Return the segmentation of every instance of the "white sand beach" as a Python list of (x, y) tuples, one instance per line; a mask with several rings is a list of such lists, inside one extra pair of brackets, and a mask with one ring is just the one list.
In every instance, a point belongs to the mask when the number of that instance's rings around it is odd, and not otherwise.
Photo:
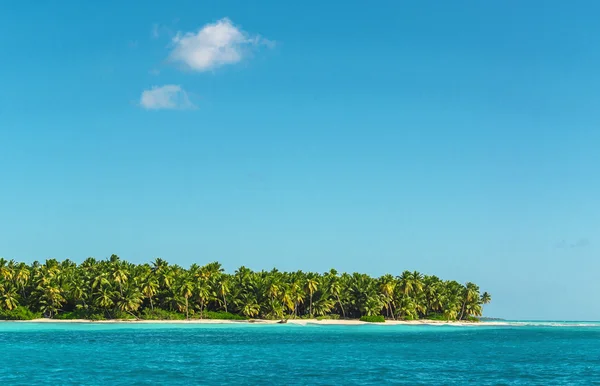
[[(209, 319), (171, 320), (126, 320), (122, 319), (108, 320), (98, 320), (76, 319), (63, 320), (42, 318), (24, 321), (1, 321), (5, 322), (30, 323), (96, 323), (119, 324), (280, 324), (280, 320), (251, 319), (253, 320), (231, 320)], [(509, 323), (500, 321), (475, 323), (471, 322), (424, 320), (406, 321), (392, 320), (388, 320), (384, 323), (372, 323), (347, 319), (343, 320), (327, 319), (323, 320), (311, 319), (288, 319), (286, 324), (303, 325), (345, 325), (349, 326), (358, 325), (380, 325), (384, 326), (403, 325), (431, 325), (442, 326), (446, 325), (457, 326), (468, 326), (472, 327), (483, 326), (496, 326), (509, 325)]]

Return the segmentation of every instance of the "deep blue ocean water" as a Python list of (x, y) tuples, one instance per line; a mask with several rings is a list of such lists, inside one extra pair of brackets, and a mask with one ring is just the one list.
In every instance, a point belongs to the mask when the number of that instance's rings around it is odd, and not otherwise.
[(600, 324), (547, 324), (533, 325), (460, 327), (448, 326), (334, 326), (254, 325), (64, 324), (0, 322), (0, 384), (77, 385), (163, 384), (167, 385), (214, 384), (311, 384), (334, 385), (364, 384), (451, 385), (466, 384), (489, 385), (587, 385), (600, 384)]

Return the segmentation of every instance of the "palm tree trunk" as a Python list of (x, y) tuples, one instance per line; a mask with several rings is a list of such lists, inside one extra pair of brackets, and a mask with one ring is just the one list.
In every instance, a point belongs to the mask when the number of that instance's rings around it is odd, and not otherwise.
[(464, 315), (466, 303), (466, 298), (463, 302), (461, 313), (459, 320), (462, 320)]
[(189, 320), (188, 305), (188, 298), (187, 296), (185, 297), (186, 303), (186, 320)]
[(339, 297), (339, 294), (336, 294), (337, 299), (338, 303), (340, 306), (344, 320), (346, 318), (345, 313), (345, 311)]
[(126, 311), (124, 312), (128, 313), (133, 316), (136, 320), (140, 320), (140, 318), (139, 318), (134, 314), (130, 311)]
[(223, 292), (223, 298), (225, 310), (225, 312), (228, 312), (227, 308), (227, 304), (225, 295)]
[(310, 295), (310, 300), (309, 313), (312, 318), (313, 313), (312, 312), (312, 302), (313, 296), (312, 291)]

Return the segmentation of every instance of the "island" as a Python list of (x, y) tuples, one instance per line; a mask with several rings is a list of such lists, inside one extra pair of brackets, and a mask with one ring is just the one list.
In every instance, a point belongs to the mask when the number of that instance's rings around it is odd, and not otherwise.
[(282, 272), (276, 269), (268, 271), (254, 271), (243, 266), (231, 274), (225, 272), (220, 263), (214, 262), (202, 266), (194, 264), (187, 269), (158, 258), (148, 264), (133, 264), (114, 255), (104, 260), (89, 258), (78, 264), (70, 260), (47, 259), (43, 264), (37, 261), (30, 264), (0, 258), (0, 320), (89, 321), (150, 321), (195, 322), (216, 321), (250, 321), (262, 323), (287, 323), (304, 324), (317, 321), (324, 323), (358, 322), (363, 323), (467, 323), (478, 322), (483, 310), (483, 306), (491, 301), (491, 295), (470, 282), (465, 284), (415, 272), (405, 271), (398, 275), (387, 274), (380, 277), (372, 277), (363, 273), (339, 273), (333, 269), (325, 273), (303, 272)]

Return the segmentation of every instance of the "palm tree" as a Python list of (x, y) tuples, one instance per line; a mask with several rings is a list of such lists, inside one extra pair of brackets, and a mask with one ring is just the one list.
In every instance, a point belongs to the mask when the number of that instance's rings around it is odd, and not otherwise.
[(295, 310), (295, 304), (293, 296), (293, 292), (291, 290), (290, 286), (285, 286), (282, 292), (281, 298), (281, 302), (288, 310), (290, 312), (293, 314)]
[(152, 312), (154, 309), (153, 300), (152, 300), (155, 295), (157, 294), (159, 286), (158, 283), (154, 277), (147, 277), (145, 281), (143, 282), (142, 291), (143, 295), (149, 300)]
[(260, 311), (260, 306), (257, 302), (252, 296), (248, 295), (243, 295), (238, 301), (243, 315), (247, 317), (254, 317), (258, 315)]
[(459, 319), (462, 320), (465, 314), (468, 305), (472, 304), (474, 302), (478, 302), (480, 299), (479, 293), (479, 289), (474, 283), (469, 282), (465, 286), (463, 290), (462, 297), (462, 302), (461, 313)]
[(19, 304), (18, 300), (18, 296), (16, 292), (15, 288), (11, 288), (5, 289), (0, 285), (0, 309), (4, 308), (8, 310), (12, 310), (18, 307)]
[[(127, 282), (128, 278), (127, 273), (122, 264), (116, 263), (112, 275), (114, 282), (118, 284), (121, 295), (123, 295), (123, 284)], [(112, 255), (115, 256), (117, 255)]]
[(444, 307), (443, 310), (444, 317), (449, 321), (455, 319), (456, 319), (457, 315), (458, 315), (457, 304), (451, 302), (447, 302)]
[(301, 286), (299, 282), (297, 281), (296, 281), (291, 284), (291, 297), (294, 303), (294, 312), (293, 314), (295, 319), (298, 315), (298, 309), (299, 305), (304, 304), (305, 295)]
[(112, 291), (108, 288), (101, 288), (97, 293), (94, 300), (94, 303), (97, 308), (101, 309), (105, 312), (114, 305), (112, 294)]
[(218, 294), (221, 298), (223, 303), (225, 312), (228, 312), (226, 295), (227, 296), (228, 295), (230, 291), (229, 286), (229, 279), (226, 277), (221, 277), (219, 281), (218, 282)]
[(2, 279), (6, 281), (8, 281), (12, 279), (14, 274), (14, 261), (12, 260), (9, 262), (4, 259), (5, 258), (0, 258), (0, 279)]
[(492, 301), (491, 296), (488, 292), (484, 292), (481, 296), (480, 300), (483, 305), (488, 304)]
[(62, 305), (65, 300), (63, 296), (59, 287), (51, 285), (43, 288), (39, 287), (38, 289), (39, 293), (38, 303), (39, 302), (41, 311), (46, 314), (51, 318), (55, 315)]
[(69, 282), (67, 287), (68, 289), (66, 292), (73, 303), (76, 304), (80, 301), (85, 304), (85, 300), (87, 296), (86, 288), (85, 287), (85, 283), (81, 280), (77, 278), (72, 278)]
[(23, 297), (24, 295), (25, 285), (26, 285), (30, 277), (30, 271), (26, 264), (22, 263), (21, 263), (17, 266), (16, 271), (14, 277), (15, 284), (21, 289), (21, 293)]
[(142, 294), (136, 289), (128, 289), (121, 298), (117, 301), (117, 306), (119, 310), (130, 314), (136, 318), (138, 317), (132, 313), (138, 309), (142, 303)]
[(395, 313), (393, 305), (393, 300), (396, 284), (396, 282), (393, 276), (389, 274), (383, 276), (380, 280), (381, 284), (380, 285), (380, 290), (385, 302), (388, 315), (388, 317), (395, 319), (394, 315)]
[(329, 314), (333, 307), (334, 307), (335, 303), (334, 301), (324, 296), (322, 296), (317, 300), (315, 301), (313, 305), (314, 311), (317, 316), (323, 316)]
[(197, 282), (196, 283), (196, 291), (198, 299), (200, 303), (200, 317), (203, 318), (204, 314), (204, 309), (210, 298), (210, 288), (207, 281), (201, 280)]
[(330, 294), (335, 297), (338, 306), (339, 306), (342, 313), (342, 317), (345, 319), (346, 317), (345, 312), (340, 296), (341, 290), (342, 292), (341, 283), (337, 272), (335, 269), (331, 269), (327, 276), (328, 281), (329, 285), (328, 289)]
[(306, 282), (306, 290), (309, 292), (310, 300), (309, 310), (309, 314), (312, 318), (313, 314), (312, 307), (313, 300), (313, 296), (314, 292), (316, 292), (318, 288), (318, 281), (313, 278), (309, 278)]
[(58, 312), (65, 313), (82, 310), (84, 316), (100, 314), (110, 318), (125, 313), (138, 317), (149, 311), (159, 310), (168, 313), (183, 313), (188, 320), (191, 312), (198, 311), (200, 317), (205, 317), (207, 311), (226, 311), (249, 317), (279, 318), (289, 313), (292, 317), (323, 316), (333, 313), (346, 317), (359, 317), (363, 315), (384, 315), (389, 318), (411, 319), (428, 317), (433, 313), (442, 313), (448, 320), (463, 319), (481, 315), (483, 306), (492, 300), (488, 292), (479, 293), (479, 287), (472, 283), (462, 285), (455, 281), (443, 281), (434, 276), (423, 276), (418, 272), (405, 271), (399, 276), (386, 275), (377, 278), (362, 274), (340, 274), (332, 269), (322, 275), (318, 273), (268, 271), (254, 271), (242, 266), (232, 274), (225, 273), (219, 263), (215, 262), (202, 266), (195, 264), (186, 269), (158, 258), (149, 264), (130, 264), (113, 254), (109, 259), (101, 260), (87, 258), (79, 265), (69, 260), (59, 261), (54, 259), (28, 264), (0, 259), (0, 308), (4, 313), (21, 306), (53, 318)]
[(192, 281), (187, 278), (183, 278), (181, 282), (179, 283), (178, 287), (178, 291), (181, 296), (185, 299), (185, 309), (186, 319), (189, 319), (189, 299), (192, 295), (194, 290), (194, 286), (192, 282)]
[(91, 288), (94, 289), (105, 287), (110, 285), (110, 283), (107, 277), (107, 273), (101, 273), (94, 277)]

